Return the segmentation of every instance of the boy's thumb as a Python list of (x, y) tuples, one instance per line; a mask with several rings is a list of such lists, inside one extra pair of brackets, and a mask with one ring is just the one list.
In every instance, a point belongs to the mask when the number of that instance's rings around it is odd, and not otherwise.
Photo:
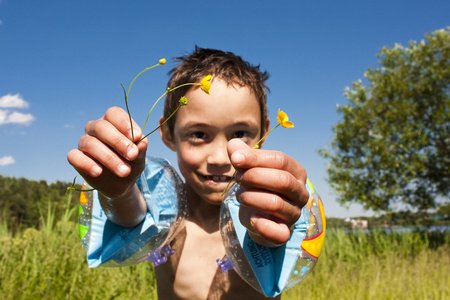
[(227, 146), (228, 154), (230, 158), (233, 165), (238, 166), (245, 158), (243, 154), (239, 153), (235, 153), (236, 151), (244, 149), (250, 149), (250, 147), (244, 142), (240, 139), (235, 138), (237, 139), (232, 139), (229, 141)]

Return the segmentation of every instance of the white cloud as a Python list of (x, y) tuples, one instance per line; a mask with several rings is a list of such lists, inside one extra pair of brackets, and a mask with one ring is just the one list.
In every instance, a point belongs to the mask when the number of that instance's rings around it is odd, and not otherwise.
[(7, 114), (9, 112), (5, 110), (1, 110), (0, 108), (0, 125), (6, 123), (7, 118)]
[(14, 94), (16, 95), (8, 94), (1, 97), (0, 98), (0, 108), (28, 108), (29, 104), (24, 100), (22, 98), (20, 94)]
[(0, 166), (4, 166), (8, 165), (16, 163), (15, 162), (14, 158), (11, 156), (5, 156), (0, 158)]
[(22, 99), (20, 94), (11, 95), (13, 94), (8, 94), (1, 97), (0, 96), (0, 126), (6, 124), (11, 123), (23, 125), (27, 126), (31, 124), (35, 119), (34, 115), (27, 113), (27, 114), (7, 109), (1, 109), (2, 108), (14, 108), (12, 109), (28, 108), (29, 106), (28, 102)]
[(34, 116), (30, 114), (26, 114), (14, 111), (12, 112), (8, 110), (0, 110), (0, 125), (8, 124), (9, 123), (13, 123), (27, 126), (31, 124), (35, 119), (35, 117)]
[(29, 114), (25, 114), (17, 112), (13, 112), (8, 116), (8, 120), (6, 120), (10, 123), (14, 123), (26, 125), (30, 125), (32, 121), (36, 120), (35, 119), (33, 115)]

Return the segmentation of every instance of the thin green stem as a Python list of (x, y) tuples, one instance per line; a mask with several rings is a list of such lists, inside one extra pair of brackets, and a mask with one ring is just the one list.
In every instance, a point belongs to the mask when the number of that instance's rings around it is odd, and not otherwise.
[(126, 94), (127, 98), (129, 95), (129, 93), (132, 86), (135, 80), (143, 73), (151, 69), (160, 65), (159, 63), (155, 65), (147, 68), (143, 70), (137, 75), (135, 77), (132, 81)]
[[(156, 100), (154, 104), (150, 110), (148, 114), (145, 122), (143, 126), (142, 130), (143, 132), (149, 119), (151, 113), (156, 105), (164, 96), (173, 91), (177, 89), (185, 86), (194, 85), (201, 85), (198, 83), (186, 83), (184, 84), (183, 84), (171, 89), (167, 89), (165, 93), (164, 93)], [(154, 132), (153, 130), (152, 132)]]
[(237, 169), (236, 169), (233, 175), (227, 185), (224, 191), (222, 192), (221, 197), (223, 197), (227, 191), (230, 185), (234, 179), (237, 172)]
[(74, 188), (72, 185), (71, 187), (67, 187), (66, 195), (68, 191), (71, 190), (81, 192), (88, 192), (96, 190), (95, 188), (88, 189), (86, 190)]
[(159, 63), (155, 65), (147, 68), (138, 73), (132, 81), (129, 87), (127, 92), (125, 92), (125, 89), (123, 85), (121, 84), (122, 87), (124, 91), (125, 97), (125, 102), (127, 110), (129, 116), (130, 124), (131, 129), (132, 141), (134, 141), (134, 132), (133, 128), (132, 119), (128, 104), (128, 99), (131, 88), (134, 82), (140, 75), (149, 70), (162, 64)]
[(156, 131), (163, 125), (178, 111), (181, 106), (183, 106), (183, 104), (180, 104), (172, 114), (166, 119), (156, 128), (152, 131), (146, 135), (140, 140), (139, 140), (138, 144), (140, 142), (147, 137)]
[(102, 183), (96, 188), (86, 189), (78, 189), (74, 187), (76, 179), (76, 176), (74, 179), (71, 187), (67, 187), (66, 193), (70, 190), (82, 192), (87, 192), (96, 190), (101, 187), (112, 179), (114, 175), (112, 172), (111, 175)]
[(251, 148), (253, 149), (259, 146), (259, 143), (263, 140), (273, 131), (282, 124), (279, 123), (267, 133)]
[(151, 113), (154, 108), (161, 98), (162, 98), (169, 92), (167, 91), (159, 97), (155, 102), (151, 109), (150, 110), (148, 114), (145, 122), (142, 128), (142, 132), (144, 130), (149, 119)]
[(124, 87), (122, 83), (121, 85), (122, 86), (124, 93), (125, 97), (125, 101), (127, 112), (129, 117), (130, 125), (131, 129), (132, 141), (134, 141), (134, 133), (132, 121), (131, 115), (128, 104), (128, 97)]

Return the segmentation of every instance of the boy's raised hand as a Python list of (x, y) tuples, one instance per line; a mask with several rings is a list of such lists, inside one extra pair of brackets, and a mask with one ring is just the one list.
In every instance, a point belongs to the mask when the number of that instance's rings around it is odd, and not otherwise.
[(74, 149), (69, 152), (67, 157), (69, 162), (84, 178), (90, 185), (106, 196), (116, 198), (131, 190), (145, 166), (145, 155), (148, 144), (148, 140), (144, 139), (136, 145), (135, 142), (139, 141), (142, 137), (142, 132), (138, 125), (133, 121), (134, 139), (133, 143), (130, 125), (130, 119), (127, 113), (122, 109), (118, 107), (113, 107), (108, 109), (103, 117), (97, 120), (88, 122), (85, 129), (85, 133), (80, 139), (78, 145), (78, 149)]
[(237, 192), (237, 200), (241, 203), (239, 214), (241, 223), (247, 228), (252, 238), (260, 244), (268, 246), (279, 245), (288, 242), (296, 221), (300, 216), (302, 207), (308, 202), (309, 195), (305, 185), (307, 176), (305, 170), (297, 161), (283, 153), (278, 151), (252, 149), (240, 139), (233, 139), (228, 142), (228, 152), (233, 166), (237, 168), (236, 181), (241, 185), (241, 189)]

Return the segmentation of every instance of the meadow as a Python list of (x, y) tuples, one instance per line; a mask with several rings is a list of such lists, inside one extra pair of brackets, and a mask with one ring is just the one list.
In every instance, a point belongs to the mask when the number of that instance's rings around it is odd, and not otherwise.
[[(387, 233), (380, 231), (347, 233), (342, 230), (328, 230), (322, 256), (312, 273), (301, 283), (283, 294), (282, 300), (297, 299), (450, 299), (450, 234), (421, 232)], [(156, 284), (151, 263), (143, 263), (135, 266), (120, 268), (102, 268), (88, 269), (84, 251), (79, 240), (77, 226), (75, 222), (77, 207), (66, 211), (61, 218), (56, 219), (50, 210), (42, 220), (40, 229), (28, 228), (12, 234), (5, 222), (0, 223), (0, 299), (156, 299)]]

